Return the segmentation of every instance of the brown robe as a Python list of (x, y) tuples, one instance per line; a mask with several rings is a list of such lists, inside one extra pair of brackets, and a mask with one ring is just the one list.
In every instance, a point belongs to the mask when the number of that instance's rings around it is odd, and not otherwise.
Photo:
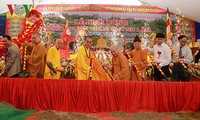
[(45, 48), (43, 44), (40, 41), (39, 43), (34, 45), (31, 53), (28, 58), (27, 65), (28, 70), (30, 73), (30, 77), (37, 78), (43, 78), (44, 74), (45, 61), (44, 60), (45, 55), (46, 51), (45, 53)]
[[(143, 78), (144, 78), (145, 81), (146, 79), (146, 75), (147, 59), (147, 51), (142, 49), (137, 49), (139, 50), (134, 49), (130, 54), (131, 57), (137, 67), (141, 73)], [(131, 66), (130, 69), (131, 81), (142, 81), (142, 79), (138, 74), (134, 66)]]
[(130, 74), (128, 62), (127, 58), (121, 53), (118, 53), (120, 54), (116, 57), (113, 57), (112, 60), (112, 69), (111, 69), (113, 76), (116, 80), (124, 80), (129, 81), (130, 79)]

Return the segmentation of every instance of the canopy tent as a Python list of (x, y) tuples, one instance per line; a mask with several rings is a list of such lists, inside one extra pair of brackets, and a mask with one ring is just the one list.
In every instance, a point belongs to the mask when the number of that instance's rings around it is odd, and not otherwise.
[(168, 6), (169, 10), (169, 11), (182, 16), (198, 22), (200, 22), (200, 15), (199, 17), (200, 8), (199, 10), (200, 2), (199, 0), (141, 0), (155, 6), (159, 7), (160, 8), (167, 9)]
[(191, 19), (195, 21), (200, 22), (199, 9), (200, 4), (199, 0), (81, 0), (83, 1), (78, 0), (8, 0), (10, 1), (4, 0), (0, 5), (0, 13), (4, 12), (8, 10), (7, 4), (32, 4), (34, 2), (35, 5), (42, 4), (105, 4), (130, 5), (141, 5), (141, 2), (139, 1), (143, 1), (148, 3), (154, 6), (156, 6), (160, 8), (167, 9), (167, 7), (169, 8), (170, 12), (172, 12), (180, 15)]
[(78, 0), (10, 0), (8, 1), (2, 1), (4, 2), (0, 4), (0, 13), (5, 11), (8, 10), (7, 5), (8, 4), (20, 4), (18, 3), (25, 4), (32, 4), (33, 2), (34, 1), (35, 6), (36, 5), (41, 4), (110, 4), (117, 5), (115, 4), (120, 5), (141, 5), (141, 2), (138, 0), (81, 0), (83, 1)]

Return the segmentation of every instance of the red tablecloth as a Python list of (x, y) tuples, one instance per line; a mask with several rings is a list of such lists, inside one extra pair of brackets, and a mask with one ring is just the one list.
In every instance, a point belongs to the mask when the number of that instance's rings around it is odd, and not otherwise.
[(8, 102), (21, 109), (53, 110), (64, 111), (89, 112), (98, 112), (125, 111), (129, 112), (148, 111), (168, 112), (183, 111), (191, 110), (192, 111), (200, 111), (200, 82), (190, 82), (186, 83), (180, 82), (120, 82), (98, 81), (88, 81), (66, 80), (54, 80), (32, 79), (18, 79), (0, 78), (0, 101), (4, 101)]

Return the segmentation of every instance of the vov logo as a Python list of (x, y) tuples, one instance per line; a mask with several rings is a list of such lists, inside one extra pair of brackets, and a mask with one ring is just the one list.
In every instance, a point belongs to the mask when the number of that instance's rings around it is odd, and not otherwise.
[(13, 4), (9, 4), (7, 5), (10, 13), (12, 16), (15, 12), (16, 15), (20, 15), (24, 14), (25, 11), (26, 14), (27, 15), (32, 7), (32, 5), (25, 4), (21, 5)]

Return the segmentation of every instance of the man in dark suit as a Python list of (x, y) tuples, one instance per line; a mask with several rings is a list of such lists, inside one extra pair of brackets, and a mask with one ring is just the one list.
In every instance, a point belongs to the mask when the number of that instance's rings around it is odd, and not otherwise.
[(6, 58), (6, 62), (5, 71), (9, 77), (18, 77), (18, 75), (21, 71), (21, 64), (20, 51), (18, 45), (12, 42), (11, 37), (8, 35), (4, 35), (2, 40), (3, 44), (7, 47)]

